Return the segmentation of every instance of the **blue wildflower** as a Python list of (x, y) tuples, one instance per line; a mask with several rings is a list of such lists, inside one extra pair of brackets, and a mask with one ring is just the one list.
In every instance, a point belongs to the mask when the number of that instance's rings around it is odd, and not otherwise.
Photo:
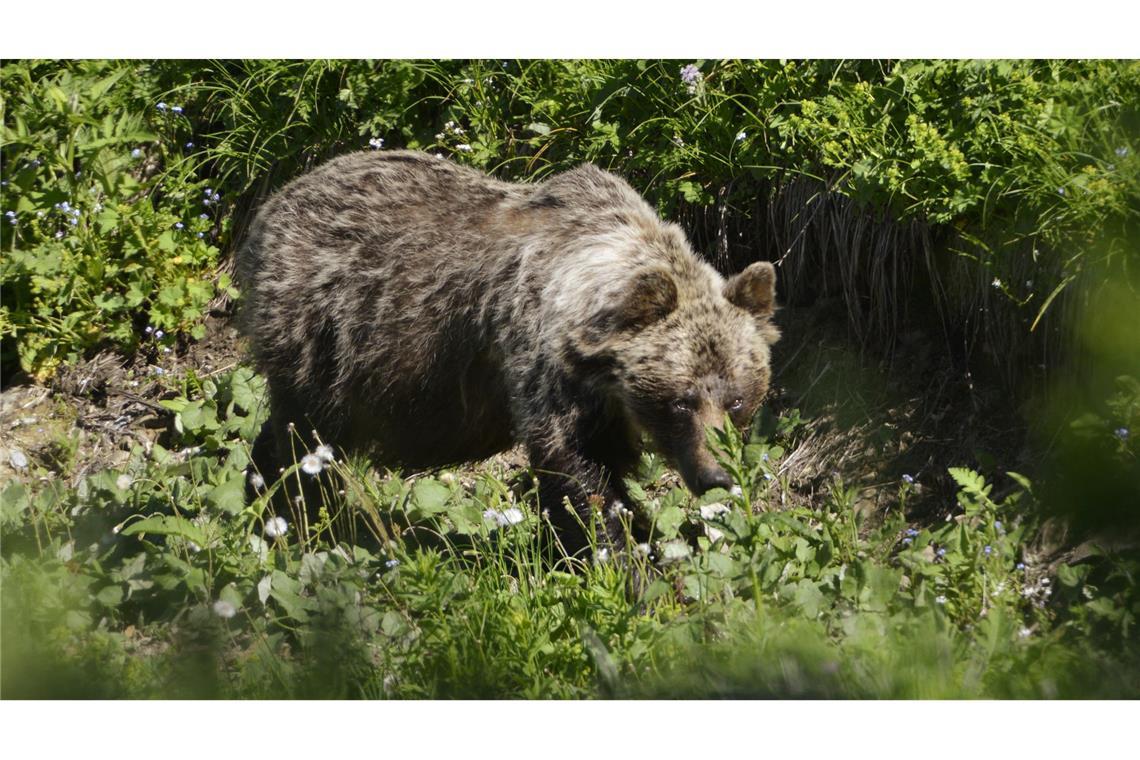
[(1003, 532), (1003, 523), (999, 520), (994, 522), (994, 527), (999, 533)]
[(168, 107), (166, 103), (164, 102), (159, 102), (156, 106), (157, 110), (165, 112), (166, 111)]
[(173, 106), (172, 108), (171, 106), (171, 111), (176, 114), (180, 114), (183, 112), (183, 108), (180, 106)]
[(209, 219), (209, 215), (205, 213), (201, 213), (199, 216), (200, 219), (205, 220)]
[(199, 232), (195, 234), (197, 238), (200, 239), (204, 238), (204, 234), (203, 232)]
[(902, 474), (902, 480), (908, 484), (912, 484), (916, 481), (913, 476), (909, 474)]
[(681, 68), (680, 75), (682, 82), (688, 85), (693, 85), (701, 78), (701, 74), (698, 68), (693, 64), (689, 64)]
[(1064, 187), (1059, 187), (1058, 189), (1058, 193), (1062, 196), (1066, 195)]
[(154, 332), (154, 336), (156, 340), (161, 340), (164, 336), (165, 334), (163, 330), (159, 329)]
[(183, 229), (184, 226), (182, 222), (177, 222), (174, 224), (174, 228), (179, 230)]
[(196, 146), (195, 145), (192, 141), (185, 143), (185, 149), (192, 149)]
[(1016, 570), (1022, 571), (1026, 569), (1026, 566), (1024, 562), (1018, 562), (1015, 567)]
[(917, 536), (919, 532), (917, 529), (912, 528), (908, 528), (905, 532), (907, 536)]
[(990, 545), (986, 545), (983, 549), (983, 551), (986, 556), (990, 556), (992, 552), (992, 548)]
[(1114, 434), (1119, 440), (1123, 441), (1127, 441), (1130, 436), (1130, 432), (1128, 428), (1124, 427), (1121, 427), (1114, 430)]
[(14, 223), (16, 220), (16, 213), (10, 209), (9, 211), (5, 212), (5, 216)]
[(389, 569), (393, 569), (400, 565), (400, 560), (396, 559), (390, 559), (385, 562), (385, 566)]
[(131, 157), (133, 158), (137, 158), (141, 156), (141, 152), (142, 152), (140, 148), (134, 148), (131, 152)]
[(939, 548), (936, 553), (937, 557), (941, 558), (945, 556), (947, 552), (947, 550), (943, 547), (944, 548)]
[(909, 537), (907, 537), (902, 540), (902, 544), (905, 546), (909, 545), (912, 543), (913, 539)]

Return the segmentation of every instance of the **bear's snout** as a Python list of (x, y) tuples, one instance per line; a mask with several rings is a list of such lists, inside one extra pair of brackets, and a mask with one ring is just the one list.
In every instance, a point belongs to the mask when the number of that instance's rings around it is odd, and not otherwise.
[(714, 489), (719, 488), (726, 490), (730, 490), (734, 484), (730, 475), (721, 468), (703, 470), (698, 473), (695, 484), (699, 495)]

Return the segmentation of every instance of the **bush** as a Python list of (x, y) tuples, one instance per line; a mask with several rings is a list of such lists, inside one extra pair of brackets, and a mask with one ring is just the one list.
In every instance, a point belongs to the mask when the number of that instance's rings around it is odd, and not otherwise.
[(218, 274), (219, 242), (230, 225), (216, 192), (196, 176), (187, 119), (179, 106), (159, 104), (154, 80), (140, 66), (100, 62), (68, 64), (6, 63), (0, 83), (4, 94), (4, 157), (3, 294), (0, 318), (5, 376), (16, 366), (41, 379), (99, 347), (113, 347), (128, 354), (150, 335), (169, 345), (181, 334), (197, 339), (205, 335), (201, 320), (212, 298), (229, 288), (228, 275)]

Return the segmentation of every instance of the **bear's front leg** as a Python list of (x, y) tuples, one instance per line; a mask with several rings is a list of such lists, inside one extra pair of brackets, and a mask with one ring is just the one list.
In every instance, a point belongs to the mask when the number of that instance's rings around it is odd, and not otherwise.
[(590, 546), (589, 534), (595, 535), (597, 548), (621, 548), (625, 541), (625, 525), (630, 522), (629, 499), (621, 486), (619, 477), (604, 465), (590, 460), (569, 448), (552, 449), (546, 445), (530, 445), (530, 456), (532, 467), (538, 480), (539, 505), (545, 519), (549, 520), (567, 554), (573, 556)]

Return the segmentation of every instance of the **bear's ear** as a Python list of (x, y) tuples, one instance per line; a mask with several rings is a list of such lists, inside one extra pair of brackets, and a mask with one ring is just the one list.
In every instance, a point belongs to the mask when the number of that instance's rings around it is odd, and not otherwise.
[(676, 283), (668, 272), (662, 269), (652, 269), (638, 274), (632, 281), (617, 315), (619, 328), (625, 330), (640, 330), (666, 317), (677, 307), (678, 295)]
[(727, 281), (724, 288), (724, 295), (730, 303), (760, 318), (770, 317), (775, 311), (775, 286), (776, 276), (774, 266), (769, 262), (755, 262)]

